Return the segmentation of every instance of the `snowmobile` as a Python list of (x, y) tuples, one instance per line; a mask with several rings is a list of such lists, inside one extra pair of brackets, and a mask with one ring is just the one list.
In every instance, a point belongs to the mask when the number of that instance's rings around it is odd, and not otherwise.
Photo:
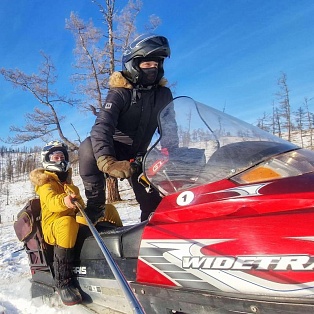
[[(314, 152), (291, 143), (218, 110), (187, 97), (177, 97), (159, 113), (159, 133), (141, 162), (143, 171), (139, 179), (149, 193), (152, 188), (158, 189), (163, 198), (159, 206), (147, 221), (134, 225), (115, 228), (108, 226), (96, 226), (99, 235), (136, 298), (146, 313), (182, 313), (186, 314), (223, 313), (314, 313)], [(85, 225), (80, 231), (77, 247), (78, 259), (74, 271), (84, 299), (84, 304), (98, 313), (109, 303), (119, 313), (132, 313), (129, 303), (124, 301), (120, 288), (96, 240)], [(51, 271), (51, 255), (49, 248), (39, 238), (37, 251), (25, 245), (30, 258), (33, 297), (53, 293), (53, 277)]]

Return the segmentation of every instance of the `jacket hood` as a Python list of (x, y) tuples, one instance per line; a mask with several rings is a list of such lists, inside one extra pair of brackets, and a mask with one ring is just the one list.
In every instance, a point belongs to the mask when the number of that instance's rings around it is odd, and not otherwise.
[[(110, 76), (109, 81), (109, 87), (112, 88), (116, 88), (120, 87), (129, 89), (133, 89), (133, 85), (123, 76), (122, 72), (116, 71)], [(158, 85), (162, 86), (166, 86), (167, 82), (168, 83), (166, 79), (164, 78), (162, 78), (159, 82), (160, 83)]]
[[(45, 171), (45, 169), (43, 168), (38, 168), (31, 171), (31, 172), (29, 176), (30, 178), (31, 183), (36, 186), (41, 186), (53, 180), (54, 181), (59, 181), (59, 179), (56, 173)], [(71, 167), (68, 171), (68, 176), (66, 180), (66, 183), (71, 183), (72, 174), (72, 170)]]

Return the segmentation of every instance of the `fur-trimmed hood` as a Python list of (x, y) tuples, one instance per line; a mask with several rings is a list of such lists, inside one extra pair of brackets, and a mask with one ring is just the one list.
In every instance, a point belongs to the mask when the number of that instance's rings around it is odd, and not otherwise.
[[(31, 171), (31, 172), (29, 176), (30, 178), (31, 183), (36, 186), (41, 186), (49, 182), (50, 181), (59, 181), (58, 175), (52, 172), (45, 171), (45, 169), (43, 168), (38, 168)], [(66, 183), (71, 184), (72, 179), (72, 171), (71, 167), (68, 171), (68, 176), (66, 180)]]
[[(133, 85), (123, 76), (122, 72), (116, 71), (110, 76), (109, 81), (109, 87), (112, 88), (123, 87), (121, 88), (133, 89)], [(162, 78), (159, 82), (158, 86), (159, 85), (162, 86), (166, 86), (168, 82), (167, 81), (165, 78)]]

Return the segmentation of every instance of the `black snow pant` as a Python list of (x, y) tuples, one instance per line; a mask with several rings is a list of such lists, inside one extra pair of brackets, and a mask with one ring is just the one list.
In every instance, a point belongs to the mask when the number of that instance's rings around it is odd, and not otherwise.
[[(84, 185), (86, 198), (87, 198), (87, 207), (88, 211), (102, 207), (105, 203), (105, 178), (104, 173), (99, 170), (93, 152), (90, 137), (87, 137), (81, 144), (79, 150), (79, 171)], [(161, 198), (158, 191), (154, 190), (150, 193), (147, 193), (145, 189), (137, 180), (139, 173), (134, 173), (129, 180), (135, 195), (136, 199), (140, 206), (141, 214), (141, 221), (147, 220), (151, 212), (154, 212), (161, 200)], [(128, 159), (123, 151), (123, 147), (119, 143), (115, 145), (116, 157), (119, 160), (131, 159), (133, 156)]]

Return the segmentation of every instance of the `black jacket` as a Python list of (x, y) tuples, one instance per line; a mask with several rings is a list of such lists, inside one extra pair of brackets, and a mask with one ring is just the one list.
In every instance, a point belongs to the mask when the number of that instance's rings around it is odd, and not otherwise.
[(115, 72), (110, 79), (110, 89), (106, 98), (105, 103), (99, 112), (91, 131), (91, 139), (93, 150), (96, 160), (101, 156), (114, 156), (119, 160), (130, 159), (135, 157), (137, 153), (145, 153), (150, 142), (157, 127), (157, 118), (159, 111), (172, 101), (173, 97), (169, 88), (159, 85), (149, 90), (137, 90), (135, 102), (134, 100), (133, 86), (123, 77), (121, 72)]

